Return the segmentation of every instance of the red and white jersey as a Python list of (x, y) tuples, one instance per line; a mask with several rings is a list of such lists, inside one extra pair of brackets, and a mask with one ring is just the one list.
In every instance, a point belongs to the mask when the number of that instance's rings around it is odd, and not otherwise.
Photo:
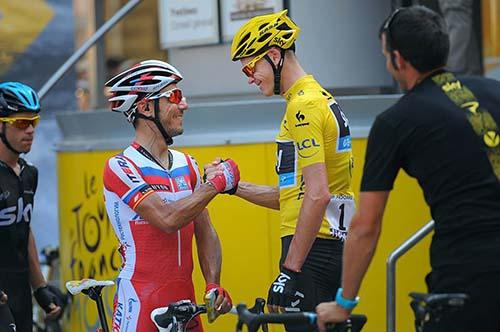
[(171, 154), (171, 167), (168, 171), (157, 163), (147, 150), (135, 142), (120, 154), (109, 159), (104, 170), (104, 194), (108, 216), (120, 243), (120, 251), (123, 261), (122, 269), (118, 278), (131, 280), (163, 283), (175, 280), (191, 280), (193, 266), (192, 255), (192, 240), (194, 228), (193, 222), (174, 233), (168, 234), (149, 224), (147, 220), (143, 220), (134, 210), (146, 196), (153, 194), (157, 194), (167, 203), (176, 201), (189, 195), (200, 186), (201, 180), (196, 161), (188, 155), (174, 150), (169, 150)]

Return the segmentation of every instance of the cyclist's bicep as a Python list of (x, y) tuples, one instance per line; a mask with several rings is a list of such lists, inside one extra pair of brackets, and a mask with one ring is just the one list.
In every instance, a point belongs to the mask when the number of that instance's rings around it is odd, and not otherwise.
[(306, 185), (306, 191), (315, 192), (319, 192), (323, 191), (325, 192), (329, 192), (328, 183), (328, 177), (325, 162), (316, 162), (318, 163), (311, 164), (303, 168), (302, 170), (304, 181)]
[(168, 208), (168, 204), (157, 194), (152, 191), (151, 193), (140, 200), (134, 208), (134, 211), (139, 215), (142, 220), (146, 220), (154, 226), (161, 228), (163, 224), (162, 221), (165, 217), (164, 213)]

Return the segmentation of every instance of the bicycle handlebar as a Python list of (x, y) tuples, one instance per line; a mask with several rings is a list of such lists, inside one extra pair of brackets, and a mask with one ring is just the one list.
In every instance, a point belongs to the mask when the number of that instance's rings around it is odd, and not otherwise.
[(173, 330), (176, 331), (179, 329), (178, 325), (183, 326), (189, 322), (193, 318), (203, 313), (207, 312), (206, 305), (199, 305), (195, 304), (188, 300), (182, 300), (177, 302), (169, 304), (169, 306), (163, 309), (167, 310), (156, 315), (154, 310), (152, 316), (153, 319), (159, 327), (168, 328), (170, 324), (174, 323)]
[[(288, 324), (300, 324), (306, 325), (311, 331), (317, 329), (317, 315), (312, 312), (284, 313), (285, 314), (255, 314), (250, 312), (244, 304), (238, 304), (237, 309), (238, 315), (237, 332), (241, 332), (244, 325), (248, 326), (248, 332), (256, 332), (263, 323)], [(327, 331), (332, 332), (351, 331), (352, 325), (350, 320), (345, 322), (327, 326)], [(363, 325), (366, 320), (365, 315), (357, 315), (356, 318), (361, 320)]]
[[(173, 331), (182, 330), (191, 319), (201, 314), (207, 313), (207, 305), (203, 304), (200, 305), (193, 303), (189, 300), (183, 300), (169, 304), (167, 307), (155, 309), (151, 315), (152, 318), (159, 328), (169, 328)], [(256, 298), (254, 307), (247, 310), (249, 313), (258, 314), (263, 313), (265, 303), (265, 299)], [(230, 313), (237, 314), (237, 311), (233, 308)], [(267, 330), (266, 326), (263, 327), (264, 332), (268, 331)]]

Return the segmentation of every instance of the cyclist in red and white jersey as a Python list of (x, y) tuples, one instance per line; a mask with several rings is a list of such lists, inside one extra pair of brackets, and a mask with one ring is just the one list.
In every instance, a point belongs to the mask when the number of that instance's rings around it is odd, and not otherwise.
[[(211, 176), (208, 182), (202, 183), (196, 162), (191, 156), (168, 148), (173, 142), (172, 137), (183, 134), (182, 118), (188, 106), (177, 84), (182, 78), (179, 71), (167, 63), (155, 60), (148, 60), (140, 63), (113, 78), (106, 83), (112, 94), (110, 100), (112, 110), (124, 113), (135, 129), (135, 141), (121, 153), (109, 159), (104, 170), (104, 193), (108, 215), (120, 243), (123, 265), (117, 283), (117, 291), (114, 302), (113, 331), (133, 331), (150, 332), (157, 331), (149, 316), (152, 310), (183, 299), (195, 300), (192, 278), (193, 263), (192, 256), (192, 239), (195, 234), (200, 265), (206, 282), (206, 291), (217, 287), (219, 296), (215, 302), (220, 314), (230, 311), (232, 305), (230, 295), (220, 286), (221, 248), (217, 234), (211, 223), (206, 206), (218, 193), (233, 189), (239, 181), (239, 172), (236, 164), (231, 160), (226, 160), (215, 176)], [(195, 319), (188, 327), (188, 331), (203, 331), (200, 321)]]

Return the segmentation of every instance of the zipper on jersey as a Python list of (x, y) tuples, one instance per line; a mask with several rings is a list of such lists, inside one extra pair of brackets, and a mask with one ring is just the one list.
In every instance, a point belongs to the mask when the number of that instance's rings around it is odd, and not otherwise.
[[(178, 267), (181, 267), (182, 263), (181, 252), (182, 243), (181, 242), (181, 233), (180, 228), (177, 232), (177, 236), (178, 254)], [(171, 192), (174, 196), (176, 194), (174, 190), (174, 187), (172, 179), (169, 174), (168, 180), (170, 184)]]
[(180, 230), (177, 231), (178, 243), (178, 266), (180, 267), (182, 265), (181, 254), (181, 234)]

